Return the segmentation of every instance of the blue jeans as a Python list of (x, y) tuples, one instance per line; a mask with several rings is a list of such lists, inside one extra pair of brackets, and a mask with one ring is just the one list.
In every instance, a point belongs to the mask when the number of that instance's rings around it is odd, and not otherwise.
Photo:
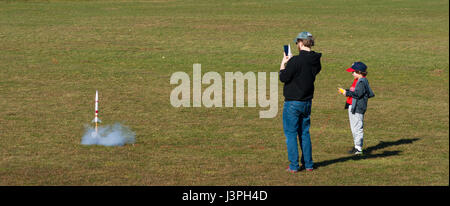
[(289, 168), (292, 170), (300, 170), (299, 161), (299, 154), (298, 149), (297, 136), (298, 136), (300, 144), (302, 151), (301, 162), (303, 166), (307, 169), (313, 169), (312, 150), (309, 128), (310, 128), (311, 101), (285, 101), (283, 111), (283, 123), (284, 133), (286, 137), (287, 150), (288, 154), (288, 159), (290, 162)]

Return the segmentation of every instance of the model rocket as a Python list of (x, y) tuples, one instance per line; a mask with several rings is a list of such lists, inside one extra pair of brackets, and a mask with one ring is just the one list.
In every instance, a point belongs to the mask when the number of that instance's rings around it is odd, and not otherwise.
[(98, 91), (96, 91), (95, 102), (95, 118), (91, 121), (95, 123), (95, 130), (97, 134), (98, 131), (98, 123), (102, 121), (98, 118)]
[(288, 57), (291, 58), (292, 56), (290, 44), (288, 44)]

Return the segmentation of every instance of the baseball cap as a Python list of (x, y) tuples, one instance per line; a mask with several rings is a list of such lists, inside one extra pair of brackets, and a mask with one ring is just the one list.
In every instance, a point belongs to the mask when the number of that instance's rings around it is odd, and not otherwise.
[(346, 69), (347, 72), (354, 72), (356, 70), (363, 72), (366, 72), (367, 68), (367, 67), (364, 63), (360, 62), (354, 62), (350, 68)]
[(310, 39), (312, 38), (312, 34), (306, 31), (302, 31), (304, 32), (299, 33), (295, 39), (294, 38), (294, 43), (297, 44), (298, 39)]

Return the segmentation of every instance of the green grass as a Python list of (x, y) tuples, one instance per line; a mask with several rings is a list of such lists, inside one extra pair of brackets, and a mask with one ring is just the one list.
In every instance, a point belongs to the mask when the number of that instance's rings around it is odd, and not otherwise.
[[(335, 1), (308, 1), (24, 1), (0, 1), (0, 185), (449, 185), (449, 6), (446, 0), (420, 1), (416, 0), (380, 1), (357, 0)], [(217, 71), (224, 77), (224, 72), (278, 72), (283, 45), (289, 43), (301, 30), (307, 30), (316, 36), (316, 51), (323, 53), (322, 63), (323, 69), (317, 78), (313, 104), (311, 133), (314, 159), (318, 169), (312, 173), (288, 174), (284, 170), (288, 164), (282, 124), (282, 84), (279, 83), (279, 112), (275, 119), (259, 119), (258, 112), (263, 108), (172, 108), (169, 96), (175, 86), (168, 83), (172, 72), (184, 71), (192, 75), (192, 63), (202, 63), (202, 72)], [(353, 145), (343, 98), (335, 92), (338, 85), (349, 87), (352, 79), (345, 69), (358, 59), (369, 66), (369, 81), (377, 97), (370, 100), (365, 119), (365, 149), (371, 151), (360, 158), (347, 155), (346, 151)], [(93, 100), (96, 89), (100, 94), (100, 118), (107, 124), (121, 122), (136, 132), (136, 144), (119, 147), (85, 146), (80, 144), (85, 127), (93, 118)]]

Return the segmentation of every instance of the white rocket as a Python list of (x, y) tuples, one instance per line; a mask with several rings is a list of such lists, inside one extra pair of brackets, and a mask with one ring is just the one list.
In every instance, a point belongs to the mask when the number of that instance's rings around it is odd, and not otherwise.
[(288, 57), (291, 58), (292, 56), (290, 44), (288, 44)]
[(98, 117), (98, 91), (96, 91), (95, 102), (95, 117), (92, 121), (92, 122), (97, 123), (97, 122), (101, 122), (101, 121)]
[(95, 133), (91, 134), (95, 137), (97, 135), (98, 129), (98, 123), (102, 121), (98, 118), (98, 92), (96, 89), (95, 104), (95, 118), (91, 121), (95, 123)]

